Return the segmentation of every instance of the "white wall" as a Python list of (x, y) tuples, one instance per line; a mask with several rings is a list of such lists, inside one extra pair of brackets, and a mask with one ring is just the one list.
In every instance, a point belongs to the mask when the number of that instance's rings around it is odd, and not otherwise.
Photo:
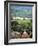
[[(4, 45), (4, 0), (0, 0), (0, 46), (7, 46), (7, 45)], [(22, 44), (22, 45), (12, 45), (12, 46), (38, 46), (38, 43), (37, 44)], [(25, 1), (37, 1), (38, 2), (38, 0), (25, 0)], [(38, 15), (37, 15), (37, 27), (38, 27)], [(9, 46), (11, 46), (10, 44)], [(38, 9), (37, 10), (38, 11)], [(37, 29), (38, 30), (38, 28)], [(38, 35), (37, 36), (38, 37)], [(24, 0), (23, 0), (24, 1)], [(38, 7), (37, 7), (38, 8)], [(37, 13), (38, 14), (38, 13)], [(38, 33), (37, 33), (38, 34)], [(38, 38), (37, 38), (38, 39)]]

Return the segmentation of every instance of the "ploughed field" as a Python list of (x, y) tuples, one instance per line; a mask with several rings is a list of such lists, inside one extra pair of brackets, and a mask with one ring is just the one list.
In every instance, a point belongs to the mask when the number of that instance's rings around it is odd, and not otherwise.
[(15, 20), (11, 20), (11, 34), (10, 32), (11, 38), (32, 38), (32, 20), (31, 19), (27, 19), (19, 20), (21, 19), (17, 19)]

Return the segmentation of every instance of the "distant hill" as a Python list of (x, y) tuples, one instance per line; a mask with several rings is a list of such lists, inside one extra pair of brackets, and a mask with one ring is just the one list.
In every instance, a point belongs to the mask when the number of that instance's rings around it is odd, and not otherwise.
[(12, 12), (11, 13), (12, 16), (16, 16), (19, 17), (17, 16), (21, 17), (25, 17), (32, 18), (32, 12), (30, 10), (26, 12), (27, 11), (21, 10), (14, 10), (16, 11)]
[(12, 16), (23, 17), (33, 18), (32, 17), (32, 6), (11, 6), (10, 12)]

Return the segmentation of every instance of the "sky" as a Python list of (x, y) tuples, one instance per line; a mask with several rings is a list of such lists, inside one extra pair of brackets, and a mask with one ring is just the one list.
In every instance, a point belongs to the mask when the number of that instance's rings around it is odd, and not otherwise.
[(17, 10), (32, 10), (32, 6), (11, 6), (11, 9), (15, 8)]

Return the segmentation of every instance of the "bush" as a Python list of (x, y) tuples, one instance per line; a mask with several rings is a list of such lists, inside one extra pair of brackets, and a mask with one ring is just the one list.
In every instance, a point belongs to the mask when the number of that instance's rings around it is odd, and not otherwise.
[[(29, 32), (30, 31), (32, 31), (32, 20), (18, 20), (11, 22), (11, 24), (12, 28), (11, 29), (15, 31), (21, 32), (24, 31), (24, 30)], [(28, 29), (29, 30), (27, 30), (27, 29)]]

